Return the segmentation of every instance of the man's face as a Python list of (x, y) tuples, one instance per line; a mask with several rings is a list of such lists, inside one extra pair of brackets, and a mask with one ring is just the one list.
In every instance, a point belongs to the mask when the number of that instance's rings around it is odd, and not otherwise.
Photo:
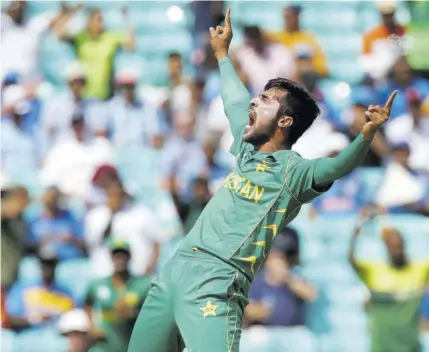
[(403, 58), (401, 58), (394, 64), (393, 69), (395, 79), (398, 83), (407, 84), (410, 80), (412, 76), (411, 68), (410, 67), (407, 61)]
[(402, 149), (397, 149), (392, 152), (393, 159), (398, 163), (403, 166), (406, 167), (408, 167), (408, 162), (410, 154), (410, 153), (409, 149), (404, 148)]
[(181, 75), (183, 67), (181, 58), (179, 57), (174, 56), (174, 57), (169, 58), (168, 65), (168, 70), (171, 76)]
[(117, 211), (121, 209), (125, 201), (125, 195), (123, 190), (118, 186), (112, 186), (108, 189), (107, 196), (107, 203), (109, 207), (112, 211)]
[(386, 245), (389, 257), (391, 262), (393, 266), (399, 268), (404, 266), (406, 262), (403, 242), (401, 237), (397, 234), (395, 233), (391, 233), (385, 240)]
[(86, 352), (88, 349), (89, 343), (88, 338), (88, 334), (89, 333), (76, 331), (77, 332), (68, 332), (66, 336), (68, 341), (69, 347), (69, 351), (74, 352)]
[(75, 96), (80, 97), (85, 87), (86, 83), (85, 79), (81, 78), (77, 79), (75, 79), (69, 82), (69, 86), (71, 90)]
[(127, 270), (129, 261), (130, 259), (130, 255), (127, 251), (121, 250), (117, 250), (112, 253), (112, 258), (114, 270), (116, 272), (123, 272)]
[(53, 189), (48, 189), (45, 193), (43, 197), (43, 202), (46, 207), (50, 209), (58, 208), (58, 206), (60, 195), (58, 191)]
[(251, 108), (249, 111), (249, 123), (244, 132), (244, 139), (245, 141), (254, 145), (260, 145), (268, 141), (273, 134), (277, 126), (278, 117), (277, 116), (280, 105), (278, 98), (282, 94), (287, 94), (276, 89), (269, 89), (250, 101)]
[(394, 17), (394, 12), (386, 14), (382, 14), (383, 23), (388, 27), (389, 27), (393, 26), (395, 22)]
[(284, 15), (283, 17), (285, 25), (286, 28), (290, 31), (294, 31), (298, 30), (299, 24), (299, 16), (296, 12), (291, 9), (287, 9), (284, 11)]
[(103, 17), (101, 12), (99, 11), (94, 11), (96, 12), (92, 13), (89, 19), (88, 24), (88, 28), (91, 33), (97, 35), (101, 34), (103, 30)]

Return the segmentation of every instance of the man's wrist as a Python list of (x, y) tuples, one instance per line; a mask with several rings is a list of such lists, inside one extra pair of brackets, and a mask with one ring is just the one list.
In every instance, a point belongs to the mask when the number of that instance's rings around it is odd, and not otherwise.
[(369, 128), (364, 128), (361, 133), (364, 140), (369, 141), (371, 141), (375, 136), (377, 132), (378, 128), (373, 128), (367, 129)]
[(218, 53), (215, 53), (215, 56), (218, 62), (227, 57), (228, 57), (228, 53), (226, 52), (222, 52)]

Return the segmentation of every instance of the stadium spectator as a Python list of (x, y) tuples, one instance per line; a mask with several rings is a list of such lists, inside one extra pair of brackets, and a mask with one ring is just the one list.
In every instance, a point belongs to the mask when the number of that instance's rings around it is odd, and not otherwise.
[(116, 168), (111, 165), (105, 164), (99, 166), (96, 170), (92, 178), (91, 183), (91, 188), (85, 200), (88, 207), (91, 208), (100, 205), (105, 204), (106, 200), (106, 191), (109, 186), (114, 183), (120, 183), (121, 181), (120, 177)]
[(72, 116), (70, 123), (72, 134), (65, 138), (60, 139), (48, 152), (40, 176), (42, 183), (46, 185), (55, 185), (65, 194), (85, 199), (90, 191), (91, 187), (91, 180), (96, 169), (101, 165), (107, 163), (111, 163), (114, 157), (114, 148), (110, 141), (101, 136), (93, 138), (87, 135), (86, 121), (87, 117), (79, 112)]
[(53, 186), (45, 190), (42, 199), (43, 207), (41, 211), (32, 215), (29, 221), (29, 241), (30, 245), (35, 247), (38, 251), (42, 250), (51, 252), (60, 261), (82, 257), (85, 252), (85, 248), (83, 238), (83, 224), (72, 214), (70, 210), (64, 207), (64, 200), (59, 190)]
[[(387, 164), (383, 180), (377, 194), (377, 204), (385, 208), (392, 213), (404, 213), (411, 212), (416, 213), (429, 214), (429, 175), (425, 172), (420, 172), (414, 169), (410, 165), (410, 148), (408, 142), (401, 142), (396, 144), (391, 145), (392, 155), (391, 161)], [(396, 186), (400, 183), (401, 187)]]
[(371, 291), (371, 295), (368, 309), (372, 338), (371, 352), (388, 351), (415, 352), (419, 350), (420, 300), (429, 277), (429, 261), (416, 261), (407, 256), (404, 241), (401, 235), (395, 228), (383, 228), (382, 237), (388, 253), (388, 262), (379, 261), (367, 262), (359, 261), (355, 255), (357, 241), (363, 224), (367, 219), (363, 219), (355, 228), (349, 252), (349, 260), (353, 268), (363, 282)]
[(192, 197), (189, 203), (186, 203), (180, 200), (180, 198), (176, 192), (172, 191), (172, 196), (177, 212), (182, 223), (183, 229), (185, 235), (190, 231), (196, 222), (198, 218), (211, 198), (211, 194), (209, 190), (208, 183), (208, 179), (201, 177), (195, 179), (192, 186)]
[(207, 160), (208, 166), (207, 178), (210, 191), (213, 194), (223, 183), (224, 179), (231, 170), (230, 166), (225, 164), (220, 157), (220, 153), (218, 153), (219, 147), (219, 141), (216, 135), (212, 137), (208, 137), (204, 140), (203, 145), (203, 150)]
[(28, 2), (20, 0), (12, 0), (1, 14), (1, 42), (2, 52), (7, 52), (7, 55), (2, 55), (2, 62), (0, 76), (2, 80), (7, 74), (14, 73), (19, 74), (25, 83), (33, 83), (41, 78), (39, 60), (40, 44), (45, 33), (50, 29), (54, 31), (62, 27), (65, 23), (81, 6), (70, 7), (63, 5), (60, 13), (56, 15), (46, 12), (39, 15), (28, 18), (27, 14)]
[[(350, 215), (358, 213), (364, 204), (363, 196), (365, 191), (364, 188), (364, 184), (360, 177), (359, 171), (355, 169), (355, 171), (334, 183), (329, 192), (320, 196), (311, 203), (311, 207), (315, 214), (322, 216), (329, 216)], [(326, 144), (323, 148), (326, 157), (334, 157), (340, 153), (349, 143), (347, 137), (341, 134), (333, 134), (326, 139)]]
[(256, 26), (246, 26), (244, 29), (244, 45), (238, 49), (235, 55), (237, 61), (245, 75), (249, 76), (250, 89), (253, 95), (257, 95), (264, 91), (264, 88), (267, 82), (274, 77), (279, 77), (290, 78), (294, 73), (294, 64), (292, 54), (282, 45), (268, 40), (264, 37), (260, 28)]
[(314, 66), (321, 77), (324, 77), (328, 75), (328, 67), (326, 58), (322, 49), (318, 43), (314, 35), (300, 28), (300, 21), (301, 7), (297, 5), (290, 5), (285, 9), (283, 13), (284, 27), (283, 31), (275, 33), (267, 33), (267, 37), (272, 40), (280, 43), (284, 45), (293, 52), (298, 48), (307, 47), (314, 53), (313, 60)]
[(421, 329), (425, 332), (429, 332), (429, 285), (426, 289), (424, 294), (422, 298), (421, 307)]
[[(360, 86), (353, 89), (351, 98), (352, 102), (352, 107), (347, 113), (346, 123), (349, 127), (343, 133), (348, 136), (351, 142), (359, 134), (366, 121), (365, 111), (373, 100), (373, 91), (367, 87)], [(389, 152), (388, 146), (382, 130), (379, 130), (376, 135), (364, 160), (361, 166), (381, 166), (383, 158), (387, 157)]]
[(30, 112), (30, 106), (25, 89), (20, 85), (12, 85), (3, 90), (3, 108), (4, 116), (2, 113), (1, 134), (2, 147), (1, 150), (1, 163), (3, 168), (17, 170), (15, 169), (36, 168), (39, 164), (41, 156), (40, 139), (40, 134), (38, 130), (33, 131), (26, 129), (25, 122), (27, 114)]
[(106, 243), (110, 238), (126, 240), (130, 244), (132, 255), (130, 270), (133, 275), (139, 276), (146, 273), (151, 274), (155, 270), (157, 261), (159, 256), (159, 242), (163, 239), (161, 238), (162, 232), (157, 227), (156, 221), (150, 209), (142, 205), (137, 204), (124, 190), (121, 184), (117, 183), (112, 183), (106, 189), (107, 195), (107, 199), (105, 204), (95, 207), (87, 213), (85, 225), (85, 238), (91, 261), (94, 274), (98, 277), (109, 275), (112, 273), (112, 265)]
[(195, 178), (206, 173), (208, 167), (201, 143), (195, 136), (195, 117), (183, 111), (183, 113), (175, 115), (174, 124), (174, 129), (175, 135), (168, 141), (163, 150), (163, 154), (161, 162), (162, 170), (162, 186), (170, 191), (176, 188), (181, 200), (189, 203), (191, 191), (190, 193), (192, 183)]
[[(66, 26), (63, 26), (61, 31), (56, 31), (59, 38), (71, 44), (75, 49), (78, 60), (82, 62), (87, 73), (87, 80), (85, 90), (86, 95), (91, 98), (95, 98), (104, 100), (110, 98), (113, 93), (113, 87), (111, 83), (113, 80), (114, 59), (115, 55), (121, 47), (125, 50), (134, 50), (135, 46), (135, 35), (133, 30), (129, 27), (124, 31), (107, 30), (104, 28), (102, 11), (98, 8), (92, 8), (89, 14), (86, 29), (71, 37), (67, 32)], [(128, 26), (129, 24), (127, 13), (127, 9), (123, 7), (122, 12), (124, 25)]]
[(423, 78), (416, 77), (406, 58), (402, 56), (396, 60), (392, 68), (391, 76), (387, 83), (377, 88), (379, 96), (379, 101), (386, 101), (387, 98), (392, 90), (399, 90), (393, 105), (391, 119), (392, 121), (398, 117), (407, 113), (408, 103), (407, 94), (410, 90), (421, 97), (425, 97), (429, 96), (429, 81)]
[(61, 316), (59, 320), (58, 327), (60, 334), (66, 337), (67, 343), (67, 352), (89, 352), (91, 343), (89, 335), (90, 327), (90, 321), (85, 311), (81, 309), (72, 309)]
[(67, 68), (65, 76), (68, 84), (68, 91), (60, 95), (55, 95), (48, 100), (42, 114), (42, 126), (46, 147), (50, 148), (62, 139), (68, 137), (74, 133), (71, 127), (71, 122), (74, 116), (80, 115), (85, 116), (86, 121), (85, 132), (86, 139), (91, 139), (96, 135), (104, 135), (106, 131), (103, 128), (103, 124), (99, 115), (100, 104), (96, 100), (85, 98), (83, 94), (86, 83), (86, 73), (81, 63), (77, 62), (73, 62)]
[(2, 190), (1, 198), (2, 202), (1, 213), (1, 285), (2, 293), (5, 293), (16, 280), (17, 276), (19, 263), (27, 250), (27, 243), (28, 225), (23, 216), (23, 212), (29, 203), (28, 191), (23, 187), (15, 186)]
[(245, 311), (246, 318), (251, 325), (257, 324), (273, 327), (280, 327), (303, 326), (306, 324), (305, 319), (305, 303), (315, 301), (317, 295), (316, 290), (312, 285), (308, 283), (298, 274), (294, 272), (299, 261), (299, 247), (297, 233), (293, 230), (286, 228), (276, 238), (272, 250), (268, 256), (265, 265), (256, 276), (252, 283), (249, 293), (249, 298), (250, 302)]
[(9, 328), (19, 331), (29, 328), (56, 324), (59, 317), (64, 313), (73, 308), (74, 303), (71, 295), (68, 289), (57, 283), (55, 273), (58, 260), (47, 253), (41, 253), (40, 257), (41, 271), (41, 278), (30, 281), (18, 281), (12, 286), (7, 295), (6, 302), (6, 310), (8, 317)]
[(407, 113), (399, 117), (387, 125), (385, 130), (387, 141), (391, 144), (396, 144), (402, 142), (407, 142), (410, 146), (410, 166), (415, 169), (429, 171), (429, 157), (428, 153), (429, 147), (429, 115), (425, 115), (422, 109), (422, 97), (413, 90), (408, 90), (407, 95), (408, 109)]
[(136, 85), (138, 82), (138, 77), (136, 72), (126, 69), (119, 72), (115, 78), (116, 92), (113, 98), (109, 101), (105, 103), (105, 118), (110, 137), (115, 147), (159, 147), (162, 143), (163, 128), (160, 113), (156, 107), (138, 98), (136, 94)]
[(133, 276), (128, 269), (129, 263), (132, 258), (130, 248), (130, 244), (122, 240), (116, 239), (111, 239), (108, 244), (113, 265), (113, 274), (105, 278), (92, 281), (89, 285), (85, 300), (85, 308), (92, 321), (92, 336), (96, 340), (94, 349), (109, 352), (126, 351), (134, 323), (141, 306), (149, 291), (151, 278), (147, 276), (139, 277)]

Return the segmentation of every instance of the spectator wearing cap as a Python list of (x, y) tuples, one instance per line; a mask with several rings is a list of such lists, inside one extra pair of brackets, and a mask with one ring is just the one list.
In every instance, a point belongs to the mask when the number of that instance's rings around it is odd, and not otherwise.
[(70, 137), (73, 133), (71, 125), (74, 116), (82, 116), (85, 121), (85, 139), (90, 140), (96, 135), (104, 135), (106, 131), (103, 130), (105, 123), (101, 120), (100, 111), (100, 103), (94, 99), (89, 99), (84, 96), (84, 91), (87, 80), (85, 71), (83, 65), (78, 62), (73, 62), (67, 67), (66, 76), (68, 90), (59, 96), (55, 95), (47, 101), (42, 114), (42, 128), (46, 144), (45, 148), (50, 148), (63, 138)]
[(102, 351), (110, 352), (126, 351), (135, 321), (142, 305), (149, 291), (151, 278), (148, 276), (137, 277), (132, 275), (129, 270), (129, 264), (132, 256), (128, 242), (120, 239), (112, 239), (108, 241), (111, 261), (113, 264), (113, 274), (105, 278), (96, 280), (90, 283), (85, 300), (85, 309), (87, 313), (91, 318), (92, 326), (92, 337), (96, 340), (95, 347)]
[(410, 164), (411, 168), (429, 171), (429, 115), (424, 114), (422, 107), (422, 97), (415, 91), (411, 89), (407, 93), (408, 111), (393, 121), (386, 125), (385, 131), (388, 142), (392, 144), (397, 144), (401, 142), (407, 142), (410, 146)]
[[(398, 93), (392, 106), (392, 113), (390, 119), (392, 121), (398, 117), (407, 113), (408, 107), (408, 94), (415, 94), (419, 96), (422, 101), (429, 96), (429, 81), (423, 78), (417, 76), (410, 66), (407, 60), (404, 56), (400, 56), (394, 63), (387, 81), (383, 84), (377, 87), (378, 100), (382, 102), (387, 101), (390, 92), (394, 90), (398, 90)], [(414, 93), (409, 93), (411, 91)]]
[(246, 318), (252, 326), (256, 324), (272, 327), (282, 327), (305, 326), (305, 304), (315, 300), (317, 295), (316, 290), (312, 285), (308, 283), (299, 275), (295, 273), (296, 265), (299, 261), (299, 249), (297, 233), (291, 229), (287, 228), (277, 236), (272, 250), (268, 256), (264, 266), (256, 276), (252, 283), (249, 293), (249, 298), (250, 302), (245, 311)]
[(125, 240), (130, 243), (132, 253), (132, 257), (130, 265), (130, 272), (134, 275), (140, 276), (144, 274), (152, 274), (155, 270), (159, 254), (160, 243), (165, 239), (161, 237), (166, 234), (157, 227), (156, 219), (150, 209), (143, 205), (139, 204), (125, 192), (124, 188), (120, 183), (114, 182), (107, 186), (106, 191), (106, 203), (93, 208), (87, 213), (85, 223), (85, 239), (92, 265), (93, 273), (98, 277), (109, 275), (112, 273), (112, 265), (107, 244), (110, 238)]
[(106, 203), (106, 192), (108, 188), (111, 184), (117, 183), (121, 183), (121, 179), (117, 170), (114, 166), (107, 164), (103, 164), (98, 167), (95, 172), (92, 178), (91, 183), (91, 189), (86, 198), (86, 203), (89, 208), (92, 208)]
[(132, 28), (129, 27), (129, 23), (126, 6), (122, 9), (123, 23), (127, 28), (123, 31), (108, 30), (104, 28), (102, 9), (96, 8), (92, 8), (89, 12), (86, 29), (75, 35), (70, 35), (67, 30), (66, 26), (63, 26), (61, 31), (56, 31), (59, 38), (71, 44), (75, 49), (78, 60), (82, 62), (87, 72), (85, 91), (87, 97), (104, 100), (110, 98), (113, 93), (113, 86), (112, 86), (114, 70), (114, 58), (120, 48), (127, 50), (134, 50), (135, 46), (135, 34)]
[(45, 326), (56, 325), (59, 317), (64, 313), (73, 308), (74, 302), (71, 294), (67, 288), (56, 282), (56, 274), (57, 259), (46, 253), (41, 253), (39, 257), (41, 266), (41, 278), (30, 281), (18, 281), (12, 286), (7, 295), (6, 302), (6, 312), (8, 316), (9, 327), (14, 330), (19, 331), (29, 328)]
[(244, 45), (239, 48), (235, 55), (238, 63), (243, 71), (249, 78), (250, 88), (252, 93), (257, 95), (264, 91), (264, 88), (267, 82), (274, 77), (290, 78), (294, 73), (294, 64), (292, 55), (284, 46), (278, 43), (271, 42), (264, 37), (260, 28), (256, 26), (246, 26), (244, 29)]
[(20, 85), (10, 85), (3, 92), (3, 110), (1, 128), (1, 159), (2, 167), (6, 169), (11, 169), (34, 168), (38, 166), (41, 159), (42, 152), (40, 146), (40, 134), (38, 130), (29, 130), (25, 128), (25, 120), (27, 115), (30, 111), (30, 105), (27, 96), (26, 90)]
[[(342, 178), (335, 183), (327, 194), (323, 194), (311, 203), (312, 209), (316, 215), (327, 216), (349, 215), (356, 214), (364, 205), (364, 201), (363, 196), (365, 192), (364, 188), (364, 184), (361, 179), (359, 173), (355, 171)], [(338, 133), (334, 133), (326, 140), (326, 144), (323, 149), (325, 153), (324, 157), (334, 157), (340, 153), (345, 148), (349, 145), (349, 140), (345, 135)]]
[(61, 316), (58, 323), (58, 329), (61, 335), (65, 337), (67, 341), (67, 352), (89, 352), (91, 343), (89, 334), (91, 326), (90, 320), (87, 314), (84, 310), (80, 309), (72, 309)]
[(29, 242), (38, 250), (48, 250), (54, 254), (60, 261), (78, 258), (83, 256), (86, 253), (83, 238), (83, 223), (73, 215), (71, 211), (64, 207), (64, 199), (58, 189), (53, 186), (45, 190), (42, 199), (43, 208), (38, 212), (31, 216), (29, 222)]
[[(357, 137), (366, 121), (365, 112), (370, 104), (373, 104), (373, 98), (374, 94), (372, 89), (364, 86), (357, 86), (352, 91), (352, 106), (343, 116), (345, 125), (347, 126), (343, 132), (350, 140), (350, 142)], [(389, 152), (388, 146), (383, 133), (383, 130), (379, 130), (375, 136), (368, 152), (361, 166), (381, 166), (383, 158), (387, 157)]]
[(160, 147), (162, 143), (164, 128), (160, 112), (157, 107), (153, 106), (149, 103), (138, 98), (136, 92), (136, 86), (138, 82), (138, 73), (129, 69), (124, 69), (118, 73), (115, 79), (116, 90), (113, 98), (105, 104), (105, 114), (106, 128), (113, 143), (117, 148), (130, 147)]
[(362, 226), (368, 219), (364, 217), (356, 227), (353, 235), (349, 253), (349, 261), (361, 280), (369, 289), (371, 294), (368, 309), (372, 339), (371, 352), (390, 351), (414, 352), (419, 350), (420, 300), (429, 278), (429, 260), (414, 260), (406, 255), (406, 245), (402, 236), (396, 229), (384, 227), (382, 231), (382, 238), (388, 254), (388, 261), (360, 261), (355, 255), (358, 239)]
[(315, 36), (309, 32), (305, 31), (300, 28), (300, 21), (301, 7), (297, 5), (291, 5), (284, 9), (283, 14), (284, 27), (281, 32), (271, 33), (267, 33), (268, 38), (284, 45), (293, 52), (303, 45), (311, 49), (313, 53), (313, 63), (316, 70), (320, 76), (324, 77), (328, 75), (328, 67), (325, 55)]

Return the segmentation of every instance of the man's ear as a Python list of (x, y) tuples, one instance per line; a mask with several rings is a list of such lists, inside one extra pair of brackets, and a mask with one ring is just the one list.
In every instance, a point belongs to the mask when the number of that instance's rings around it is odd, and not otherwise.
[(282, 116), (278, 121), (277, 125), (282, 128), (286, 128), (290, 127), (293, 123), (293, 118), (289, 116)]

